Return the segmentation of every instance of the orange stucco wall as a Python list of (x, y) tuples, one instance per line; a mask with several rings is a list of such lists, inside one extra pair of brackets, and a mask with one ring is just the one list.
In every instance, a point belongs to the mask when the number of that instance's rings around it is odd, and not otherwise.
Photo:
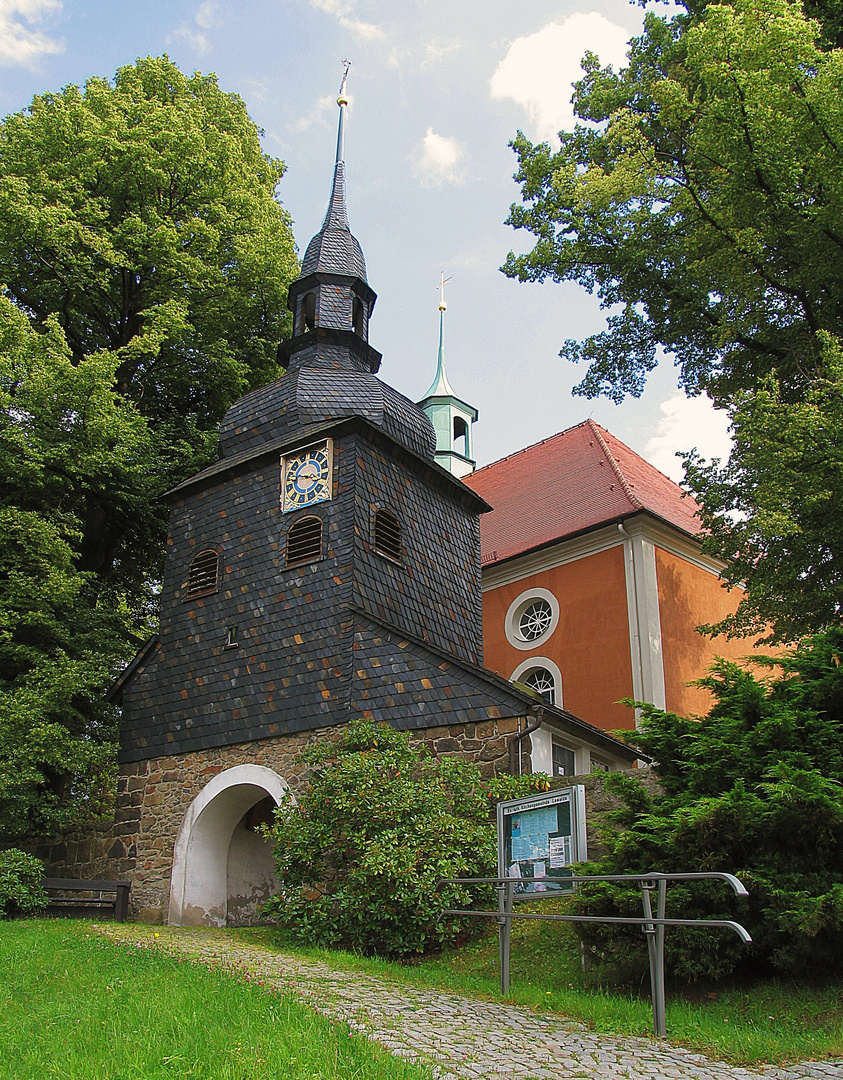
[[(585, 720), (607, 730), (634, 727), (633, 711), (616, 703), (621, 697), (632, 697), (632, 680), (623, 550), (619, 545), (568, 564), (528, 576), (516, 583), (489, 590), (483, 593), (484, 665), (507, 679), (524, 660), (534, 655), (547, 657), (560, 668), (563, 686), (563, 707)], [(534, 650), (523, 651), (510, 645), (505, 635), (505, 617), (511, 603), (529, 587), (542, 587), (553, 593), (560, 605), (559, 623), (554, 633)]]
[(742, 595), (738, 588), (727, 592), (717, 576), (657, 547), (655, 551), (664, 667), (666, 705), (668, 710), (687, 716), (706, 714), (713, 702), (709, 691), (687, 684), (703, 676), (717, 655), (738, 661), (752, 652), (751, 639), (727, 639), (721, 636), (712, 639), (695, 632), (699, 624), (717, 622), (736, 610)]

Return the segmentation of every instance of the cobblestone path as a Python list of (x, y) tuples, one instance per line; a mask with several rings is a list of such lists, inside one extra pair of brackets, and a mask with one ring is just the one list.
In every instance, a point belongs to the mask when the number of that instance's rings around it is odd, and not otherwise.
[(440, 1080), (707, 1080), (843, 1080), (843, 1062), (810, 1062), (788, 1067), (743, 1068), (713, 1061), (699, 1054), (653, 1040), (595, 1034), (581, 1024), (509, 1004), (472, 999), (441, 990), (388, 983), (370, 975), (336, 969), (324, 963), (275, 952), (205, 929), (152, 927), (106, 923), (97, 928), (114, 939), (152, 945), (167, 952), (247, 974), (278, 990), (300, 995), (330, 1019), (342, 1020), (398, 1055), (433, 1065)]

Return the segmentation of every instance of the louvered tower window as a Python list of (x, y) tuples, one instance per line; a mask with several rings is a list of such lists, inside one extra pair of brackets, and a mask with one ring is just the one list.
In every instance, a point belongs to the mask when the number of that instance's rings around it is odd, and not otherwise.
[(211, 591), (216, 588), (218, 579), (218, 565), (219, 557), (217, 551), (206, 549), (196, 554), (191, 562), (188, 581), (187, 598)]
[(401, 560), (401, 533), (400, 524), (396, 516), (389, 510), (385, 508), (380, 508), (375, 511), (374, 522), (374, 547), (377, 552), (395, 560)]
[(322, 519), (313, 515), (297, 520), (289, 530), (287, 536), (286, 565), (291, 566), (318, 560), (322, 557)]

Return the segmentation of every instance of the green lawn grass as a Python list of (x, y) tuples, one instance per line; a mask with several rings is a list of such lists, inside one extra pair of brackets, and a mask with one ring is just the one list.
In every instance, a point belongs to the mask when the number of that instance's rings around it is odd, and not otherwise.
[[(667, 985), (667, 1033), (670, 1041), (736, 1064), (782, 1063), (843, 1056), (843, 977), (830, 984), (774, 979), (722, 982), (708, 986)], [(579, 942), (570, 924), (523, 920), (513, 923), (510, 1001), (580, 1020), (597, 1032), (651, 1036), (653, 1023), (648, 976), (640, 988), (599, 988), (582, 970)], [(299, 952), (400, 982), (438, 986), (464, 994), (500, 999), (497, 934), (491, 932), (465, 948), (406, 965), (333, 951), (294, 949), (276, 929), (233, 930), (276, 948)]]
[(170, 1080), (186, 1078), (208, 1080), (388, 1080), (430, 1080), (430, 1070), (395, 1058), (362, 1036), (351, 1034), (345, 1025), (327, 1020), (299, 1001), (217, 970), (177, 960), (148, 948), (114, 944), (83, 922), (40, 920), (0, 922), (0, 1072), (5, 1080), (93, 1080)]

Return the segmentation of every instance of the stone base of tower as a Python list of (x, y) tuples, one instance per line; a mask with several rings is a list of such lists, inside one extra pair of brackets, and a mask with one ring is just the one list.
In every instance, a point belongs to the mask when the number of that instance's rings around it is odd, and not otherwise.
[[(120, 773), (114, 822), (70, 830), (51, 843), (32, 849), (45, 861), (48, 876), (131, 881), (130, 917), (139, 921), (202, 925), (240, 925), (258, 922), (257, 907), (276, 888), (269, 849), (256, 827), (271, 819), (272, 808), (286, 795), (295, 799), (306, 784), (309, 767), (297, 760), (307, 745), (338, 738), (342, 729), (335, 727), (277, 738), (157, 758), (124, 765)], [(508, 770), (508, 739), (518, 729), (518, 719), (508, 718), (470, 724), (435, 727), (409, 733), (412, 745), (426, 744), (432, 753), (453, 755), (476, 763), (485, 779)], [(521, 768), (529, 772), (528, 739)]]

